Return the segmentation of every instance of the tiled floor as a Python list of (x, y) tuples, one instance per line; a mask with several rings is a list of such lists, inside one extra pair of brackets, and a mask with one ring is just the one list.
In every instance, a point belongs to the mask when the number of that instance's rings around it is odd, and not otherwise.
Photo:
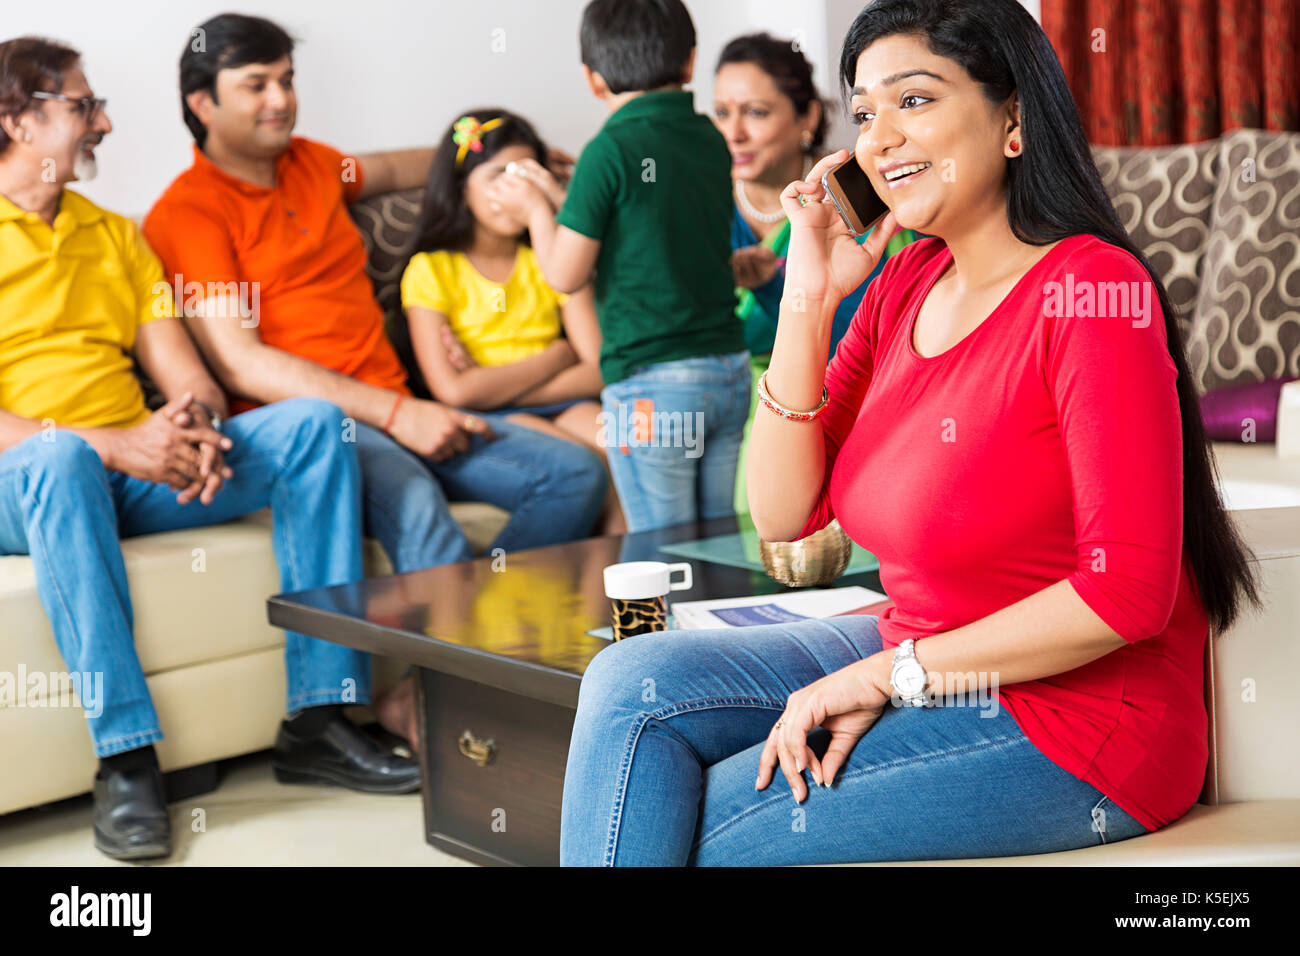
[(424, 841), (420, 795), (371, 795), (339, 788), (280, 785), (273, 779), (269, 751), (222, 762), (220, 783), (215, 791), (171, 804), (174, 853), (167, 859), (136, 864), (113, 861), (93, 848), (91, 828), (91, 797), (87, 795), (0, 817), (0, 866), (242, 865), (296, 865), (469, 866), (474, 864), (438, 851)]

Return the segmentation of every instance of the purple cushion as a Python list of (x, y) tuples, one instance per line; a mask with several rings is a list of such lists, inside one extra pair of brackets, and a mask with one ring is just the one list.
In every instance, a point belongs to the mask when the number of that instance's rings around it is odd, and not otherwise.
[(1283, 386), (1298, 378), (1292, 377), (1227, 386), (1210, 391), (1200, 397), (1199, 402), (1207, 436), (1210, 440), (1244, 442), (1243, 434), (1246, 430), (1245, 419), (1254, 419), (1254, 442), (1275, 442), (1280, 392)]

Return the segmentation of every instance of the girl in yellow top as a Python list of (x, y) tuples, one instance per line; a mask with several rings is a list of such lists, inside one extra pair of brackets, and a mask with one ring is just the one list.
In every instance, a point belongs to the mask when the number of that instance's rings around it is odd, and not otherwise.
[[(525, 225), (486, 197), (487, 186), (499, 175), (540, 173), (548, 150), (526, 119), (489, 107), (462, 116), (447, 130), (435, 152), (411, 255), (401, 280), (401, 297), (416, 362), (433, 398), (451, 406), (505, 414), (510, 421), (590, 447), (604, 459), (606, 451), (598, 444), (601, 380), (598, 362), (601, 341), (591, 286), (566, 297), (554, 291), (545, 281), (527, 237)], [(602, 524), (604, 534), (626, 530), (615, 494), (611, 490)], [(564, 194), (550, 175), (536, 176), (557, 209)]]

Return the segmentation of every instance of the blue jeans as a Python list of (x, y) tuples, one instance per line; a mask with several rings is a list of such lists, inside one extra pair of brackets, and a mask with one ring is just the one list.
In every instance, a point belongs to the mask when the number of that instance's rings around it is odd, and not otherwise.
[[(1052, 852), (1126, 839), (1146, 830), (1102, 792), (1052, 763), (1028, 740), (1008, 712), (991, 699), (955, 698), (947, 706), (887, 709), (859, 741), (829, 790), (817, 787), (805, 770), (808, 798), (797, 804), (779, 767), (765, 790), (755, 790), (760, 752), (790, 693), (882, 649), (876, 616), (849, 617), (721, 630), (675, 631), (634, 637), (602, 649), (584, 674), (563, 787), (561, 865), (783, 865), (992, 857)], [(809, 736), (815, 753), (822, 754), (829, 736), (819, 729)]]
[(695, 520), (722, 517), (733, 513), (737, 462), (750, 403), (751, 376), (748, 352), (684, 359), (640, 367), (627, 378), (602, 389), (602, 439), (629, 532), (646, 531)]
[(361, 468), (366, 533), (380, 541), (397, 573), (472, 559), (470, 543), (449, 511), (448, 501), (485, 501), (511, 512), (510, 520), (489, 547), (507, 552), (579, 539), (588, 535), (601, 511), (609, 487), (605, 469), (593, 451), (509, 422), (495, 413), (474, 412), (489, 423), (497, 438), (490, 441), (472, 434), (469, 450), (441, 463), (416, 455), (376, 428), (357, 422), (355, 428), (356, 446)]
[[(102, 710), (86, 718), (97, 757), (139, 748), (164, 738), (133, 643), (133, 616), (119, 538), (216, 524), (271, 506), (273, 517), (273, 545), (285, 592), (356, 581), (362, 577), (360, 475), (353, 445), (343, 440), (343, 415), (335, 405), (316, 399), (294, 399), (259, 408), (229, 419), (222, 428), (234, 445), (224, 456), (234, 474), (207, 507), (196, 501), (182, 507), (171, 488), (105, 469), (97, 453), (80, 436), (64, 431), (34, 435), (0, 454), (0, 555), (31, 554), (38, 592), (66, 666), (73, 672), (103, 676)], [(370, 656), (332, 643), (287, 632), (285, 652), (288, 709), (343, 702), (369, 703)]]

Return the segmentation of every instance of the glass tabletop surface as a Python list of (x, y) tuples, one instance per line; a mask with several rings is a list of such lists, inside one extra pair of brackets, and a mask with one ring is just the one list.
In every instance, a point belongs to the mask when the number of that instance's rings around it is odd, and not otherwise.
[[(352, 634), (362, 638), (356, 645), (413, 659), (412, 649), (447, 655), (491, 656), (524, 668), (539, 668), (580, 676), (591, 659), (610, 642), (586, 632), (609, 625), (610, 604), (604, 593), (603, 568), (619, 562), (650, 560), (677, 564), (685, 559), (662, 549), (664, 545), (741, 531), (744, 520), (733, 516), (684, 524), (649, 532), (593, 538), (331, 587), (278, 595), (270, 600), (273, 624), (353, 645)], [(671, 592), (668, 603), (793, 591), (758, 571), (702, 560), (691, 560), (693, 587)], [(883, 592), (877, 571), (845, 574), (830, 587), (857, 585)], [(439, 647), (419, 648), (424, 641)]]

